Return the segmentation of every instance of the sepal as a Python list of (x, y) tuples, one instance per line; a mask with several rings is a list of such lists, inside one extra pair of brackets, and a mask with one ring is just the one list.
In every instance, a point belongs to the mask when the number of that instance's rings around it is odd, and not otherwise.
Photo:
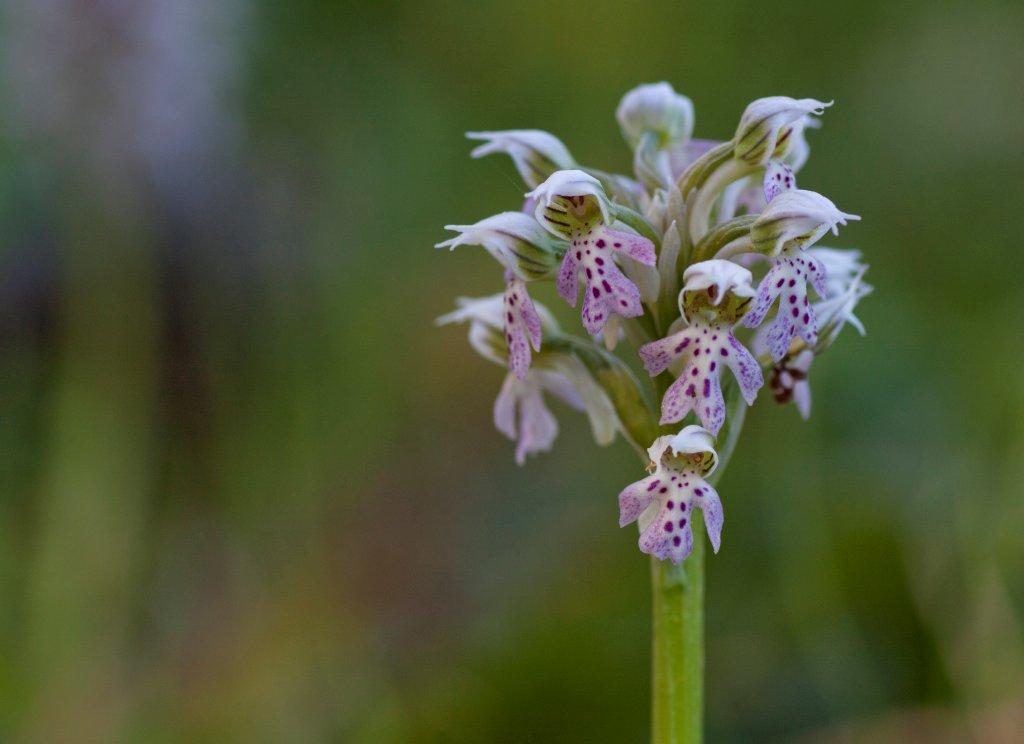
[(531, 187), (536, 187), (555, 171), (576, 167), (575, 161), (566, 147), (557, 137), (541, 130), (502, 130), (504, 131), (466, 132), (467, 138), (484, 142), (471, 151), (471, 157), (478, 158), (495, 153), (504, 153), (511, 157), (516, 168), (525, 183)]

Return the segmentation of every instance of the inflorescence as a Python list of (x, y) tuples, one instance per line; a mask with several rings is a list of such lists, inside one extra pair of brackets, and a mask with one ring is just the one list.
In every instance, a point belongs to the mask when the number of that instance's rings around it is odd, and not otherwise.
[[(805, 133), (831, 103), (777, 96), (756, 100), (745, 109), (733, 139), (722, 142), (693, 139), (693, 103), (664, 83), (638, 86), (623, 97), (616, 114), (623, 136), (633, 150), (633, 178), (579, 165), (559, 138), (536, 129), (468, 133), (481, 142), (472, 156), (507, 153), (529, 189), (522, 210), (505, 212), (469, 225), (447, 225), (458, 235), (436, 246), (482, 245), (503, 268), (505, 291), (487, 298), (459, 298), (458, 308), (437, 323), (469, 322), (469, 341), (481, 355), (508, 370), (493, 409), (496, 428), (516, 443), (516, 462), (552, 448), (559, 424), (545, 402), (546, 393), (587, 414), (597, 444), (607, 445), (620, 433), (648, 459), (651, 475), (626, 487), (619, 495), (620, 525), (639, 522), (641, 551), (680, 564), (692, 550), (691, 511), (699, 506), (713, 547), (717, 553), (724, 517), (719, 495), (706, 480), (733, 448), (743, 406), (753, 404), (766, 379), (777, 402), (794, 402), (803, 418), (810, 416), (809, 372), (814, 359), (831, 346), (846, 323), (865, 333), (853, 310), (869, 291), (859, 251), (819, 247), (820, 238), (859, 217), (842, 212), (822, 194), (798, 188), (796, 174), (810, 155)], [(528, 295), (530, 283), (553, 280), (559, 296), (576, 308), (582, 287), (581, 321), (589, 338), (564, 332), (552, 314)], [(653, 384), (654, 395), (640, 383), (631, 366), (613, 353), (623, 339), (633, 346)], [(691, 416), (700, 423), (672, 428)]]

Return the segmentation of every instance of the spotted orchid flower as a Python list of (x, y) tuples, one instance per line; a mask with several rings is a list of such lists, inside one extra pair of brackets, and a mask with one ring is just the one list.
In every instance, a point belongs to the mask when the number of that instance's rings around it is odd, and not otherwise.
[(437, 244), (437, 248), (447, 247), (451, 250), (460, 245), (481, 245), (505, 268), (506, 289), (503, 301), (504, 334), (508, 348), (508, 366), (520, 380), (524, 379), (531, 362), (531, 346), (539, 352), (542, 340), (541, 321), (529, 295), (524, 279), (538, 279), (552, 275), (560, 254), (565, 251), (565, 241), (556, 240), (529, 215), (515, 212), (506, 212), (482, 220), (472, 225), (447, 225), (446, 229), (460, 232), (457, 236)]
[(693, 548), (692, 520), (695, 507), (702, 510), (709, 539), (715, 552), (719, 550), (724, 517), (721, 502), (716, 490), (704, 480), (717, 468), (718, 458), (711, 433), (699, 426), (689, 425), (676, 435), (658, 437), (648, 450), (653, 474), (628, 486), (619, 494), (620, 526), (625, 526), (635, 521), (639, 522), (641, 532), (638, 544), (642, 552), (678, 565), (689, 555)]
[(503, 130), (505, 131), (466, 132), (467, 138), (485, 142), (471, 151), (471, 156), (477, 158), (496, 153), (504, 153), (511, 157), (516, 168), (525, 183), (534, 188), (540, 185), (553, 173), (558, 170), (576, 167), (574, 159), (564, 144), (555, 136), (541, 130)]
[(680, 422), (692, 409), (706, 429), (717, 435), (725, 419), (725, 405), (720, 382), (723, 367), (729, 367), (738, 381), (742, 396), (751, 405), (764, 381), (760, 366), (751, 354), (733, 335), (732, 330), (745, 313), (754, 293), (750, 285), (751, 275), (748, 270), (729, 261), (717, 259), (691, 265), (684, 274), (684, 286), (680, 294), (680, 308), (687, 326), (665, 338), (640, 347), (639, 354), (648, 373), (654, 377), (674, 364), (683, 368), (663, 397), (660, 424)]
[(626, 318), (637, 317), (643, 313), (640, 290), (621, 272), (614, 259), (620, 257), (636, 261), (646, 266), (654, 266), (656, 259), (654, 245), (650, 240), (634, 233), (612, 229), (612, 207), (598, 179), (578, 170), (557, 171), (527, 196), (536, 200), (535, 216), (538, 222), (554, 235), (569, 239), (569, 247), (563, 259), (557, 280), (557, 292), (574, 308), (578, 298), (578, 276), (583, 275), (586, 281), (582, 313), (583, 326), (593, 335), (601, 330), (613, 313)]
[(799, 337), (812, 346), (817, 342), (818, 322), (807, 292), (808, 282), (820, 297), (827, 297), (827, 267), (814, 255), (803, 249), (829, 230), (837, 231), (838, 225), (858, 217), (840, 212), (828, 199), (816, 193), (797, 189), (794, 175), (790, 167), (774, 160), (765, 171), (764, 190), (768, 205), (751, 230), (752, 242), (770, 246), (773, 253), (772, 266), (759, 285), (757, 298), (743, 322), (748, 327), (758, 327), (778, 299), (779, 309), (768, 331), (766, 341), (773, 360), (777, 362), (784, 357), (793, 339)]
[(744, 111), (733, 140), (733, 151), (735, 157), (753, 165), (764, 165), (773, 158), (782, 158), (787, 154), (792, 143), (801, 133), (809, 115), (821, 115), (833, 102), (824, 102), (813, 99), (795, 99), (784, 96), (774, 96), (754, 100)]

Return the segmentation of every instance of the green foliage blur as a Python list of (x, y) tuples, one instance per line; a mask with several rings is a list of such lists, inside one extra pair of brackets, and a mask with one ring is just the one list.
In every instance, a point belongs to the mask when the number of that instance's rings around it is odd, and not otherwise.
[[(4, 57), (0, 141), (0, 742), (643, 742), (649, 734), (649, 575), (633, 529), (617, 528), (617, 491), (643, 473), (624, 441), (596, 450), (584, 419), (562, 408), (556, 449), (519, 469), (490, 415), (502, 372), (470, 351), (463, 329), (432, 326), (459, 296), (498, 292), (501, 273), (482, 250), (433, 251), (446, 223), (466, 223), (520, 205), (524, 188), (507, 158), (469, 159), (465, 130), (541, 127), (560, 136), (583, 163), (626, 172), (631, 160), (612, 116), (620, 95), (638, 83), (667, 80), (695, 101), (698, 137), (728, 138), (748, 101), (768, 94), (833, 99), (800, 182), (864, 218), (827, 244), (864, 250), (875, 291), (859, 309), (869, 336), (849, 332), (812, 370), (813, 414), (808, 424), (763, 391), (720, 489), (727, 514), (722, 551), (709, 559), (707, 664), (709, 741), (1015, 741), (1024, 727), (1024, 261), (1020, 238), (1024, 152), (1024, 4), (1006, 1), (621, 3), (142, 0), (131, 3), (10, 0), (0, 20)], [(545, 286), (534, 295), (576, 328), (574, 314)]]

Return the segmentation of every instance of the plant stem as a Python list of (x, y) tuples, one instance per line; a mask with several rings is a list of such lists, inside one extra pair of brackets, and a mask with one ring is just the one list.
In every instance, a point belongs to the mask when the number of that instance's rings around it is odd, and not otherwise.
[[(704, 577), (705, 531), (703, 522), (694, 511), (691, 515), (694, 545), (692, 552), (679, 567), (652, 557), (651, 562), (653, 626), (652, 631), (652, 744), (699, 744), (703, 739), (704, 654)], [(747, 409), (736, 384), (728, 384), (724, 392), (728, 411), (725, 424), (719, 435), (719, 467), (707, 480), (713, 485), (719, 480), (735, 448)]]
[(693, 519), (694, 549), (681, 566), (651, 558), (653, 620), (652, 665), (652, 744), (694, 744), (703, 740), (703, 715), (704, 638), (703, 617), (704, 591), (704, 532), (702, 520)]

